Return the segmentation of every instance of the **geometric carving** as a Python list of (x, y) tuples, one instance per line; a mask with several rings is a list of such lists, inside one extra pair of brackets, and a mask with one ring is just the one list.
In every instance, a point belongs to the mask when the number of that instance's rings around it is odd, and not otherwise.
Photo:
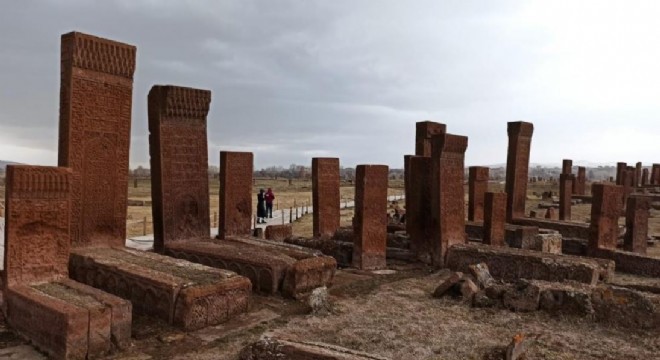
[(334, 235), (340, 224), (340, 192), (339, 169), (339, 158), (312, 158), (312, 178), (313, 200), (314, 211), (313, 212), (313, 233), (314, 237), (330, 236)]
[(365, 270), (377, 269), (386, 267), (387, 209), (388, 167), (384, 165), (358, 165), (356, 169), (355, 202), (354, 229), (354, 242), (352, 262), (353, 267)]
[(163, 86), (157, 85), (152, 87), (148, 97), (152, 188), (154, 233), (154, 248), (160, 253), (167, 243), (191, 238), (208, 237), (210, 225), (209, 204), (207, 127), (206, 121), (211, 99), (211, 91), (174, 86)]
[(132, 84), (135, 62), (136, 48), (133, 46), (76, 32), (61, 35), (61, 56), (59, 166), (73, 169), (72, 185), (72, 247), (95, 245), (123, 246), (125, 241), (129, 150), (132, 102)]
[(509, 122), (507, 129), (509, 141), (507, 158), (505, 192), (507, 193), (507, 221), (510, 222), (515, 218), (521, 218), (525, 216), (525, 207), (528, 178), (528, 171), (532, 137), (534, 128), (532, 123), (518, 121), (520, 122)]
[(435, 265), (444, 266), (447, 251), (452, 245), (466, 242), (465, 223), (465, 206), (463, 182), (464, 178), (464, 158), (468, 143), (468, 137), (444, 133), (433, 137), (432, 141), (431, 172), (431, 184), (432, 242), (432, 260)]
[(252, 218), (252, 194), (253, 154), (250, 152), (238, 152), (220, 151), (220, 160), (219, 232), (218, 239), (224, 239), (231, 236), (244, 236), (250, 233)]

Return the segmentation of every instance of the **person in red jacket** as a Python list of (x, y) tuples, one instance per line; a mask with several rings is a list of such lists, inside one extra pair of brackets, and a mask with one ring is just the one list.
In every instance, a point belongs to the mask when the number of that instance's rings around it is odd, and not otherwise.
[(267, 216), (272, 219), (273, 201), (275, 198), (274, 193), (273, 193), (271, 188), (268, 188), (268, 189), (265, 195), (265, 199), (267, 212)]

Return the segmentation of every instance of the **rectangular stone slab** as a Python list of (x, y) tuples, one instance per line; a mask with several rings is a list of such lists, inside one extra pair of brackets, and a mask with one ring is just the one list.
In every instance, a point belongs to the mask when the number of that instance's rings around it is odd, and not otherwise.
[(151, 253), (121, 248), (89, 248), (72, 251), (70, 263), (70, 274), (72, 278), (131, 301), (136, 311), (158, 317), (176, 326), (189, 330), (217, 324), (248, 310), (251, 285), (248, 279), (231, 272)]
[(470, 265), (482, 262), (486, 263), (493, 277), (507, 281), (513, 281), (519, 279), (531, 279), (551, 281), (558, 281), (571, 280), (594, 285), (598, 282), (602, 267), (595, 261), (588, 258), (542, 253), (537, 251), (497, 247), (473, 244), (459, 244), (451, 247), (448, 254), (448, 267), (455, 271), (467, 272)]
[(388, 358), (349, 349), (330, 344), (314, 342), (301, 342), (271, 338), (265, 337), (245, 348), (239, 356), (239, 360), (267, 360), (284, 359), (301, 360), (305, 359), (316, 360), (388, 360)]
[(597, 257), (601, 259), (607, 259), (615, 262), (617, 270), (623, 272), (636, 275), (651, 277), (660, 277), (660, 258), (653, 257), (620, 250), (600, 249), (592, 249), (589, 253), (590, 256)]
[(83, 359), (104, 356), (116, 348), (125, 348), (130, 345), (131, 327), (131, 304), (127, 301), (69, 279), (63, 279), (62, 281), (42, 283), (35, 285), (23, 285), (7, 288), (5, 296), (9, 324), (20, 333), (26, 336), (39, 348), (54, 358), (69, 359)]
[(295, 298), (320, 286), (328, 286), (332, 281), (336, 267), (336, 261), (331, 257), (325, 256), (285, 244), (264, 244), (260, 241), (243, 239), (237, 240), (215, 240), (199, 239), (169, 245), (164, 252), (168, 255), (218, 268), (231, 270), (250, 279), (256, 291), (272, 294), (280, 292), (285, 296)]
[(545, 219), (529, 218), (515, 218), (510, 222), (516, 225), (529, 226), (534, 226), (539, 228), (548, 229), (559, 231), (563, 237), (577, 238), (582, 239), (589, 239), (589, 224)]

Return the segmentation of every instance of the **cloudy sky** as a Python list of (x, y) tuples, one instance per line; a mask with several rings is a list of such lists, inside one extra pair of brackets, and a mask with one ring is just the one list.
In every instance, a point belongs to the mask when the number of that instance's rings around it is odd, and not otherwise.
[(531, 161), (558, 164), (562, 158), (595, 162), (659, 162), (660, 106), (660, 1), (611, 1), (365, 0), (198, 0), (36, 1), (3, 1), (0, 11), (0, 159), (47, 165), (56, 164), (59, 93), (59, 36), (74, 29), (138, 46), (138, 56), (134, 87), (131, 154), (131, 166), (148, 165), (148, 147), (146, 97), (153, 84), (171, 84), (211, 89), (213, 97), (209, 117), (209, 162), (217, 166), (219, 149), (254, 151), (256, 167), (310, 163), (313, 156), (340, 156), (343, 166), (377, 162), (402, 168), (403, 155), (414, 151), (414, 123), (425, 119), (447, 123), (449, 132), (468, 136), (467, 165), (504, 163), (506, 158), (506, 121), (526, 120), (535, 124)]

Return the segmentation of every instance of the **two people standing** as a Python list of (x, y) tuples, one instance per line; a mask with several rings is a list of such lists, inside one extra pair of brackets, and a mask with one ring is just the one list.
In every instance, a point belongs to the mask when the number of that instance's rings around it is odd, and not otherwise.
[(259, 193), (257, 196), (257, 223), (266, 223), (265, 217), (272, 218), (273, 202), (275, 196), (270, 187), (265, 193), (264, 189), (260, 189)]

